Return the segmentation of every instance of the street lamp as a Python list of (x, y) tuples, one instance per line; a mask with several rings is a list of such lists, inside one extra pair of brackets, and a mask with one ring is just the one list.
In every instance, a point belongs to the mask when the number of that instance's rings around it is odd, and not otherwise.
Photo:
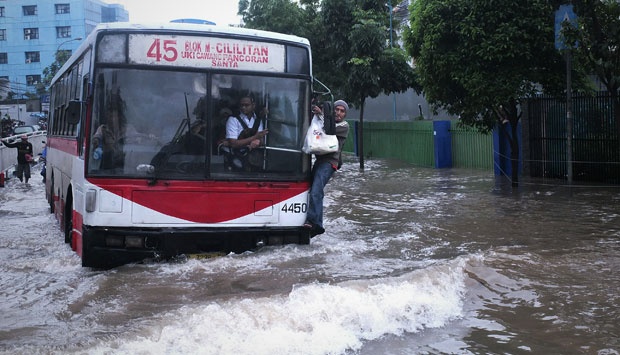
[[(60, 53), (61, 47), (67, 43), (74, 41), (79, 41), (83, 39), (82, 37), (77, 37), (75, 38), (69, 39), (62, 42), (58, 45), (55, 53), (54, 54), (54, 58), (55, 60), (50, 67), (52, 69), (50, 74), (50, 78), (54, 76), (59, 68), (65, 63), (69, 56), (63, 55), (61, 57)], [(46, 85), (45, 89), (46, 93), (49, 89)]]
[(73, 41), (77, 41), (82, 40), (82, 37), (79, 37), (71, 39), (61, 42), (58, 46), (56, 52), (59, 52), (61, 47), (65, 44)]

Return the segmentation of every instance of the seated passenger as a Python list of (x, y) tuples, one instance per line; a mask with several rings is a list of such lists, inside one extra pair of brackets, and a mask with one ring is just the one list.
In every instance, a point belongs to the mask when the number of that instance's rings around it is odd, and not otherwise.
[(184, 139), (184, 143), (186, 147), (187, 152), (191, 154), (198, 154), (202, 155), (205, 151), (206, 137), (206, 123), (202, 120), (198, 120), (192, 123), (189, 131)]
[(239, 104), (240, 110), (239, 116), (230, 116), (227, 121), (226, 128), (226, 136), (229, 147), (236, 148), (245, 148), (254, 149), (261, 145), (261, 141), (269, 131), (263, 129), (264, 126), (261, 118), (257, 117), (255, 111), (255, 104), (253, 98), (245, 96), (240, 99)]
[[(255, 149), (261, 146), (268, 131), (264, 129), (263, 119), (258, 117), (255, 112), (255, 104), (253, 98), (249, 96), (245, 96), (240, 99), (239, 105), (241, 113), (237, 116), (230, 116), (227, 121), (226, 126), (226, 150), (228, 165), (228, 169), (233, 169), (254, 170), (247, 162), (247, 156)], [(256, 167), (257, 164), (250, 164)]]
[(232, 116), (232, 111), (228, 108), (224, 106), (219, 112), (214, 125), (213, 139), (214, 145), (214, 151), (218, 151), (219, 146), (226, 142), (226, 124), (229, 117)]
[(108, 169), (106, 168), (122, 167), (124, 164), (124, 158), (123, 145), (128, 144), (138, 144), (143, 143), (149, 139), (156, 139), (153, 135), (146, 134), (138, 132), (134, 126), (128, 122), (125, 116), (125, 103), (118, 92), (109, 96), (104, 117), (104, 123), (98, 126), (91, 140), (92, 152), (92, 159), (101, 161), (101, 168)]

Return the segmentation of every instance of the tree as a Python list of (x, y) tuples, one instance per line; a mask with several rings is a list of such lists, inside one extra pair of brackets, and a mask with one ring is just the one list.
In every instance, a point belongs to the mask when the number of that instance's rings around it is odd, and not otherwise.
[(246, 27), (248, 28), (268, 30), (281, 33), (292, 34), (303, 36), (304, 31), (302, 11), (297, 4), (289, 0), (263, 0), (261, 1), (239, 0), (239, 10), (238, 14), (241, 15)]
[(589, 69), (591, 73), (595, 73), (599, 79), (607, 89), (612, 98), (617, 137), (620, 141), (620, 3), (616, 0), (581, 0), (574, 2), (574, 9), (577, 15), (577, 28), (570, 26), (565, 26), (564, 30), (569, 43), (579, 43), (573, 51), (576, 61)]
[(53, 78), (60, 69), (69, 58), (71, 55), (71, 51), (60, 50), (55, 53), (55, 61), (47, 67), (43, 69), (43, 77), (41, 83), (37, 84), (37, 94), (41, 95), (47, 93), (50, 85)]
[[(239, 4), (239, 14), (243, 16), (246, 27), (270, 30), (299, 35), (308, 38), (313, 49), (313, 68), (314, 76), (320, 78), (331, 90), (337, 98), (345, 98), (351, 105), (360, 108), (360, 127), (363, 127), (364, 104), (366, 99), (377, 97), (380, 93), (390, 94), (396, 92), (403, 92), (412, 87), (417, 88), (413, 68), (409, 65), (406, 54), (402, 49), (397, 47), (391, 48), (389, 41), (389, 15), (388, 8), (384, 3), (370, 0), (307, 0), (298, 2), (290, 0), (241, 0)], [(359, 142), (360, 169), (364, 169), (363, 142), (363, 130), (358, 134)], [(294, 10), (295, 5), (300, 10)]]
[(300, 36), (308, 39), (313, 49), (313, 68), (314, 76), (321, 78), (327, 77), (322, 69), (328, 67), (322, 63), (328, 63), (334, 59), (326, 49), (326, 36), (327, 30), (324, 25), (321, 10), (321, 0), (302, 0), (298, 1), (286, 0), (240, 0), (238, 13), (243, 19), (245, 28), (265, 30)]
[(392, 48), (388, 40), (390, 33), (385, 20), (389, 18), (382, 3), (373, 1), (360, 1), (353, 11), (353, 22), (348, 40), (350, 44), (348, 54), (343, 51), (349, 58), (346, 63), (346, 72), (348, 77), (342, 90), (354, 105), (359, 107), (360, 113), (360, 131), (358, 137), (358, 150), (360, 162), (360, 168), (364, 169), (363, 125), (365, 102), (367, 98), (374, 98), (383, 93), (387, 94), (406, 91), (409, 87), (416, 87), (413, 69), (408, 63), (405, 53), (399, 48)]
[(363, 129), (365, 102), (367, 98), (374, 98), (383, 93), (388, 95), (395, 92), (403, 92), (410, 88), (418, 88), (413, 69), (408, 62), (406, 54), (401, 48), (390, 46), (389, 13), (385, 3), (371, 0), (323, 0), (321, 4), (323, 25), (325, 29), (324, 44), (321, 48), (325, 55), (320, 59), (319, 72), (325, 77), (328, 84), (338, 96), (346, 98), (354, 106), (360, 109), (358, 140), (358, 153), (360, 161), (360, 168), (364, 170)]
[(414, 57), (418, 76), (427, 100), (436, 107), (445, 109), (449, 114), (460, 115), (461, 123), (479, 128), (482, 132), (489, 132), (499, 123), (499, 127), (511, 127), (510, 131), (502, 129), (509, 140), (511, 149), (512, 185), (518, 185), (518, 154), (517, 127), (521, 114), (519, 100), (540, 92), (560, 93), (565, 80), (565, 71), (561, 56), (554, 47), (553, 4), (545, 0), (516, 1), (506, 0), (487, 1), (481, 0), (417, 0), (412, 4), (410, 13), (411, 27), (405, 30), (404, 42), (409, 54)]

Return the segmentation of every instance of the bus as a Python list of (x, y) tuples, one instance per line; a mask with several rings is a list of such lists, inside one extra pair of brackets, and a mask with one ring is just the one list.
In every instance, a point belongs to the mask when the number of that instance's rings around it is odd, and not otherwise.
[[(110, 23), (98, 25), (52, 79), (47, 148), (46, 198), (64, 234), (64, 239), (79, 256), (84, 267), (111, 268), (130, 263), (164, 260), (180, 256), (195, 257), (243, 252), (270, 245), (309, 244), (311, 235), (304, 227), (311, 174), (311, 156), (302, 153), (304, 134), (310, 120), (310, 106), (314, 96), (310, 44), (305, 38), (264, 31), (186, 23), (147, 24)], [(261, 146), (251, 150), (239, 166), (222, 143), (226, 122), (238, 114), (240, 97), (251, 96), (267, 133)], [(112, 144), (102, 145), (102, 136), (111, 136)]]

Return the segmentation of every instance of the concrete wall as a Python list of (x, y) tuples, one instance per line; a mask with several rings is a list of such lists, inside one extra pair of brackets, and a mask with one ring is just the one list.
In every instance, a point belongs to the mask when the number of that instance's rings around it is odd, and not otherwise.
[[(421, 118), (427, 120), (443, 120), (456, 118), (443, 111), (436, 113), (433, 112), (432, 108), (423, 95), (418, 95), (412, 88), (406, 92), (389, 95), (382, 94), (375, 98), (367, 98), (364, 113), (364, 121), (406, 121), (417, 120)], [(356, 107), (351, 107), (347, 115), (347, 120), (359, 120), (360, 110)], [(340, 97), (334, 97), (336, 101)], [(345, 101), (350, 101), (345, 98)]]

